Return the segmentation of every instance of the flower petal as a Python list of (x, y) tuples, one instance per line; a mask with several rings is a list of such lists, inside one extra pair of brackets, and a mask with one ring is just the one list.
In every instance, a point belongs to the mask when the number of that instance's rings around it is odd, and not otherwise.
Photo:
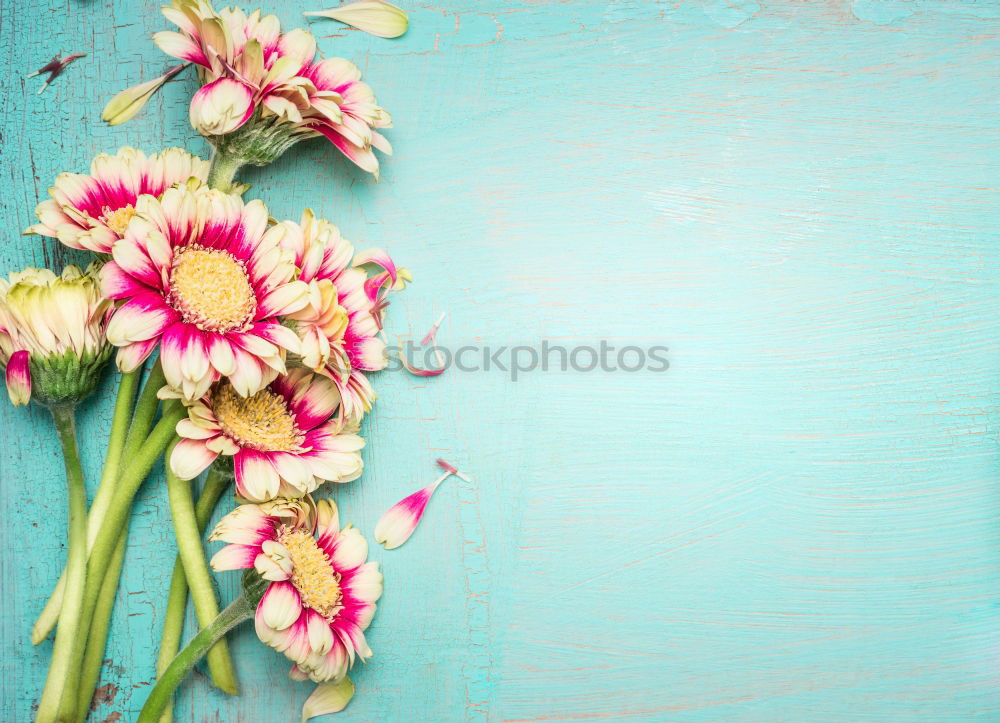
[(275, 582), (270, 585), (259, 603), (258, 612), (264, 623), (274, 630), (284, 630), (293, 624), (303, 612), (302, 604), (299, 594), (293, 585), (288, 582)]
[(31, 378), (29, 365), (30, 353), (25, 350), (18, 350), (11, 355), (6, 368), (6, 384), (9, 397), (14, 407), (27, 405), (31, 396)]
[(368, 550), (368, 543), (364, 536), (355, 527), (348, 527), (339, 534), (327, 548), (327, 552), (330, 554), (333, 567), (338, 570), (354, 570), (366, 561)]
[(413, 533), (423, 514), (427, 504), (438, 483), (435, 483), (408, 496), (391, 507), (380, 519), (376, 525), (374, 532), (375, 540), (383, 545), (387, 549), (393, 549), (403, 544)]
[(210, 541), (220, 540), (236, 544), (256, 546), (258, 552), (261, 545), (265, 539), (273, 539), (275, 535), (275, 526), (274, 519), (265, 513), (258, 504), (245, 504), (237, 507), (222, 518), (216, 526), (209, 538)]
[(301, 723), (318, 716), (340, 712), (345, 709), (353, 696), (355, 691), (354, 685), (348, 677), (344, 677), (339, 683), (320, 683), (303, 704)]
[(159, 336), (169, 327), (179, 320), (180, 316), (176, 311), (166, 304), (160, 295), (147, 290), (137, 294), (115, 311), (108, 325), (106, 335), (110, 343), (120, 347), (133, 342), (150, 340)]
[(208, 136), (225, 135), (239, 128), (250, 119), (254, 112), (253, 93), (251, 89), (237, 80), (223, 77), (204, 86), (195, 93), (190, 106), (190, 123), (200, 134)]
[(385, 38), (395, 38), (404, 34), (408, 26), (408, 18), (403, 10), (383, 0), (360, 0), (358, 1), (327, 10), (304, 12), (305, 16), (320, 16), (332, 19), (354, 27), (375, 36)]
[(102, 120), (113, 126), (125, 123), (136, 115), (144, 106), (149, 99), (169, 80), (185, 68), (188, 64), (183, 64), (172, 67), (163, 75), (153, 80), (136, 85), (119, 92), (104, 108), (102, 114)]
[(234, 457), (236, 488), (239, 495), (250, 502), (263, 502), (274, 498), (278, 493), (280, 485), (280, 479), (277, 471), (274, 466), (264, 454), (248, 449), (243, 449)]
[(253, 567), (255, 558), (259, 553), (259, 548), (253, 546), (237, 544), (229, 544), (222, 548), (211, 558), (210, 565), (214, 571), (224, 571), (242, 569)]
[(170, 469), (179, 479), (190, 480), (196, 477), (208, 467), (218, 457), (218, 453), (210, 450), (202, 440), (182, 438), (174, 448), (170, 456)]

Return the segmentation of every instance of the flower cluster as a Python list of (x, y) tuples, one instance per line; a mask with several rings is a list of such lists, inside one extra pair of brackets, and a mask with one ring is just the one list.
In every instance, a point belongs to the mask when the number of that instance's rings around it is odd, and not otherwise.
[[(283, 34), (276, 16), (229, 7), (217, 11), (207, 0), (174, 0), (162, 13), (179, 30), (156, 32), (153, 40), (165, 53), (195, 67), (201, 86), (190, 101), (190, 124), (237, 164), (264, 165), (274, 160), (300, 139), (324, 136), (358, 167), (378, 177), (379, 162), (373, 150), (391, 155), (391, 143), (378, 131), (391, 126), (391, 115), (377, 104), (372, 88), (362, 81), (359, 68), (344, 58), (317, 59), (316, 41), (310, 32), (299, 28)], [(106, 107), (104, 119), (113, 124), (128, 121), (161, 85), (179, 72), (176, 67), (160, 78), (124, 91)]]
[[(401, 288), (412, 278), (380, 248), (358, 253), (333, 224), (306, 210), (299, 222), (273, 220), (263, 202), (209, 186), (209, 164), (176, 148), (149, 156), (129, 148), (95, 159), (90, 175), (62, 174), (36, 212), (40, 221), (27, 232), (55, 237), (71, 248), (92, 250), (99, 258), (86, 273), (70, 266), (60, 278), (50, 271), (29, 269), (0, 284), (0, 360), (5, 366), (12, 401), (25, 404), (32, 392), (46, 405), (79, 400), (95, 386), (98, 373), (116, 347), (120, 372), (134, 376), (154, 354), (164, 383), (154, 396), (183, 407), (168, 465), (175, 480), (189, 480), (226, 459), (243, 505), (237, 515), (271, 531), (252, 562), (273, 585), (260, 605), (257, 626), (261, 639), (297, 661), (292, 676), (341, 684), (353, 659), (370, 655), (361, 632), (371, 619), (382, 581), (374, 563), (362, 564), (368, 546), (355, 529), (336, 530), (336, 508), (322, 500), (310, 515), (311, 496), (324, 482), (346, 483), (362, 475), (360, 422), (376, 397), (367, 375), (386, 366), (382, 325), (388, 291)], [(283, 606), (294, 601), (301, 613), (286, 620)], [(332, 695), (328, 690), (312, 700), (315, 707)], [(227, 540), (234, 517), (217, 534)]]
[[(159, 396), (180, 399), (188, 406), (188, 419), (177, 425), (182, 441), (171, 454), (171, 467), (181, 479), (193, 479), (221, 454), (234, 458), (237, 492), (248, 501), (263, 502), (279, 496), (302, 497), (326, 481), (348, 482), (361, 474), (359, 423), (376, 396), (366, 374), (385, 367), (385, 343), (379, 336), (387, 289), (400, 288), (411, 276), (380, 249), (358, 255), (333, 224), (307, 210), (300, 222), (272, 222), (264, 203), (207, 187), (191, 169), (206, 175), (203, 161), (174, 150), (147, 158), (134, 149), (123, 149), (117, 156), (98, 156), (91, 176), (62, 174), (63, 187), (82, 190), (76, 195), (53, 191), (54, 200), (40, 203), (32, 233), (50, 234), (77, 248), (85, 243), (112, 255), (100, 271), (103, 294), (101, 340), (118, 348), (117, 363), (122, 372), (134, 372), (157, 350), (167, 386)], [(62, 217), (46, 225), (56, 203)], [(99, 205), (106, 210), (99, 220), (91, 212)]]
[[(116, 551), (135, 495), (161, 455), (166, 457), (166, 483), (179, 555), (165, 618), (161, 660), (169, 660), (137, 720), (160, 722), (176, 686), (203, 655), (215, 685), (230, 693), (238, 689), (222, 634), (252, 616), (259, 639), (292, 660), (291, 678), (320, 684), (303, 707), (303, 719), (343, 709), (355, 689), (346, 675), (356, 660), (373, 655), (364, 637), (382, 591), (382, 576), (360, 531), (340, 524), (335, 503), (312, 497), (324, 484), (354, 481), (363, 473), (361, 423), (377, 397), (368, 376), (387, 366), (384, 320), (389, 294), (413, 280), (382, 248), (357, 252), (335, 225), (306, 209), (298, 221), (273, 219), (263, 201), (242, 198), (248, 187), (233, 180), (241, 166), (268, 164), (300, 139), (324, 136), (360, 168), (378, 176), (376, 151), (392, 152), (380, 131), (391, 124), (355, 65), (341, 58), (318, 59), (315, 38), (303, 29), (282, 33), (277, 17), (232, 7), (216, 11), (207, 0), (175, 0), (162, 12), (178, 29), (153, 36), (160, 49), (183, 62), (158, 79), (123, 91), (106, 106), (103, 118), (113, 125), (131, 119), (158, 88), (192, 65), (201, 83), (190, 104), (190, 123), (215, 146), (210, 163), (175, 147), (150, 155), (129, 147), (94, 158), (89, 174), (61, 173), (35, 211), (37, 219), (24, 233), (52, 238), (95, 259), (85, 272), (71, 265), (60, 274), (31, 268), (0, 281), (0, 355), (11, 401), (20, 406), (33, 399), (50, 407), (66, 460), (69, 503), (67, 566), (31, 634), (37, 645), (58, 625), (36, 722), (83, 721), (99, 674), (121, 560)], [(114, 352), (120, 376), (102, 480), (89, 510), (72, 409), (93, 389)], [(244, 594), (220, 612), (201, 542), (200, 526), (230, 483), (240, 505), (223, 517), (210, 539), (229, 542), (211, 561), (216, 571), (244, 569)], [(383, 0), (363, 0), (318, 13), (387, 38), (406, 31), (406, 14)], [(380, 525), (381, 537), (402, 544), (423, 512), (411, 504)], [(185, 591), (189, 589), (202, 632), (178, 653), (177, 634), (185, 615)], [(208, 470), (197, 505), (189, 481)]]

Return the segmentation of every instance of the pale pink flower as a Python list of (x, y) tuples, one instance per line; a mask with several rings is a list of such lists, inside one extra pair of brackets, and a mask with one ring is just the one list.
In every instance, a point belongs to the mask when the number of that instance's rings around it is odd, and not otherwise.
[(221, 520), (209, 539), (230, 542), (211, 559), (212, 568), (219, 571), (253, 568), (266, 580), (271, 581), (257, 607), (256, 632), (262, 641), (282, 653), (294, 663), (289, 675), (298, 680), (310, 679), (319, 683), (342, 681), (355, 661), (373, 656), (363, 633), (373, 618), (384, 581), (376, 562), (367, 562), (368, 543), (358, 530), (350, 526), (340, 529), (337, 508), (331, 500), (319, 500), (317, 504), (317, 524), (315, 532), (306, 527), (294, 527), (253, 505), (240, 506)]
[(298, 140), (323, 135), (361, 168), (378, 176), (379, 165), (372, 148), (391, 154), (390, 143), (374, 129), (390, 127), (392, 118), (376, 102), (371, 88), (360, 80), (360, 70), (349, 61), (337, 58), (316, 62), (316, 41), (308, 30), (296, 29), (283, 34), (275, 15), (261, 15), (259, 10), (248, 15), (238, 8), (225, 8), (217, 12), (207, 0), (174, 0), (172, 6), (163, 8), (165, 17), (178, 26), (178, 30), (155, 33), (154, 40), (164, 53), (195, 65), (202, 86), (191, 103), (192, 126), (242, 163), (264, 164), (272, 161)]
[(303, 69), (314, 58), (316, 50), (315, 40), (308, 31), (298, 29), (281, 35), (279, 21), (275, 15), (262, 16), (259, 10), (247, 15), (240, 8), (228, 7), (217, 12), (206, 0), (175, 0), (172, 7), (163, 7), (165, 17), (178, 26), (179, 32), (165, 31), (154, 34), (154, 42), (168, 55), (193, 63), (204, 86), (192, 101), (191, 118), (193, 127), (206, 136), (224, 135), (244, 126), (258, 109), (293, 122), (301, 120), (301, 110), (307, 107), (310, 88), (300, 76)]
[(49, 191), (51, 198), (38, 204), (35, 212), (39, 222), (26, 229), (24, 233), (54, 237), (69, 247), (109, 254), (115, 242), (122, 238), (135, 210), (138, 198), (145, 194), (160, 197), (167, 188), (193, 177), (203, 182), (207, 176), (209, 164), (179, 148), (173, 148), (148, 156), (131, 147), (123, 147), (114, 155), (101, 153), (92, 161), (90, 174), (61, 173)]
[(166, 382), (189, 401), (205, 395), (211, 384), (226, 376), (239, 395), (250, 396), (285, 371), (285, 350), (299, 351), (298, 336), (279, 322), (278, 316), (299, 310), (307, 301), (308, 285), (296, 279), (293, 255), (278, 246), (280, 234), (267, 229), (268, 211), (259, 199), (245, 204), (239, 197), (201, 186), (170, 188), (161, 199), (141, 195), (124, 238), (113, 245), (113, 259), (103, 268), (103, 291), (107, 297), (125, 301), (115, 312), (108, 327), (108, 340), (118, 348), (118, 368), (131, 372), (158, 347)]
[(247, 397), (242, 397), (225, 381), (215, 385), (209, 393), (188, 407), (188, 418), (178, 422), (177, 432), (181, 439), (172, 452), (170, 460), (171, 469), (180, 479), (194, 479), (221, 454), (233, 457), (236, 494), (249, 502), (264, 502), (278, 497), (297, 498), (312, 492), (323, 482), (348, 482), (360, 476), (363, 466), (360, 453), (365, 441), (356, 434), (357, 428), (332, 417), (340, 402), (340, 395), (331, 380), (300, 367), (280, 376), (263, 389)]

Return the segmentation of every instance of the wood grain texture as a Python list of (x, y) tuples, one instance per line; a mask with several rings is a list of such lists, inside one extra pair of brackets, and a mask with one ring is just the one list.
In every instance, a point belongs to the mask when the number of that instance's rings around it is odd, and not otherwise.
[[(303, 145), (271, 167), (244, 175), (275, 216), (296, 218), (305, 204), (335, 220), (351, 240), (386, 247), (418, 280), (392, 304), (390, 330), (419, 338), (442, 310), (450, 313), (438, 338), (446, 344), (666, 344), (672, 365), (668, 373), (535, 372), (512, 384), (502, 372), (460, 373), (425, 381), (387, 372), (376, 379), (382, 398), (368, 421), (365, 477), (333, 493), (344, 517), (368, 532), (388, 505), (433, 478), (432, 458), (443, 455), (476, 477), (442, 485), (415, 537), (397, 552), (371, 551), (383, 563), (387, 587), (369, 637), (377, 657), (355, 676), (359, 694), (341, 719), (363, 721), (706, 721), (815, 722), (1000, 720), (1000, 405), (1000, 218), (997, 214), (1000, 2), (706, 0), (699, 2), (457, 0), (434, 6), (408, 4), (412, 30), (399, 41), (381, 41), (324, 21), (313, 24), (323, 55), (354, 58), (395, 118), (394, 155), (377, 186), (320, 141)], [(129, 143), (150, 151), (172, 143), (205, 152), (186, 120), (192, 80), (171, 84), (136, 120), (113, 130), (99, 123), (100, 107), (115, 91), (161, 72), (168, 63), (147, 38), (165, 25), (153, 1), (4, 0), (0, 5), (3, 184), (0, 207), (7, 229), (0, 270), (81, 260), (82, 255), (18, 234), (58, 171), (85, 169), (93, 155)], [(0, 405), (0, 461), (1, 719), (28, 722), (51, 648), (29, 644), (29, 631), (64, 558), (64, 493), (56, 441), (43, 412)], [(137, 507), (95, 721), (133, 721), (149, 689), (173, 552), (165, 489), (158, 477), (147, 484)], [(285, 659), (262, 647), (247, 627), (232, 642), (245, 695), (225, 700), (200, 672), (180, 690), (178, 721), (294, 721), (310, 687), (288, 680)], [(111, 407), (109, 380), (81, 415), (87, 470), (95, 479)], [(23, 76), (59, 52), (88, 52), (41, 96)], [(269, 5), (289, 28), (300, 23), (304, 0), (275, 0)], [(235, 595), (236, 575), (219, 578), (223, 597)]]

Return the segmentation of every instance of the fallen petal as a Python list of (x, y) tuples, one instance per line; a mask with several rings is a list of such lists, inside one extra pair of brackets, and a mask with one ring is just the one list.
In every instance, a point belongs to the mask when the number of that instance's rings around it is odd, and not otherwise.
[(408, 26), (408, 18), (403, 10), (383, 0), (361, 0), (333, 9), (305, 12), (305, 16), (316, 16), (329, 18), (357, 28), (375, 36), (385, 38), (395, 38), (404, 34)]
[(471, 482), (471, 478), (459, 470), (450, 463), (441, 458), (437, 458), (436, 461), (437, 465), (450, 474), (457, 476), (467, 482)]
[(430, 485), (408, 496), (391, 507), (380, 519), (376, 525), (374, 532), (375, 539), (387, 549), (393, 549), (403, 544), (413, 533), (416, 528), (433, 493), (441, 482), (452, 473), (447, 472)]
[(338, 683), (327, 683), (319, 684), (303, 705), (301, 722), (304, 723), (311, 718), (327, 714), (340, 712), (346, 707), (353, 696), (355, 689), (351, 680), (346, 677)]
[(438, 319), (420, 342), (422, 347), (435, 343), (436, 334), (447, 313), (443, 311)]
[(403, 350), (400, 350), (399, 355), (400, 360), (404, 368), (410, 373), (415, 376), (422, 377), (435, 377), (443, 373), (446, 368), (442, 367), (439, 369), (420, 369), (412, 365), (412, 364), (407, 358)]

